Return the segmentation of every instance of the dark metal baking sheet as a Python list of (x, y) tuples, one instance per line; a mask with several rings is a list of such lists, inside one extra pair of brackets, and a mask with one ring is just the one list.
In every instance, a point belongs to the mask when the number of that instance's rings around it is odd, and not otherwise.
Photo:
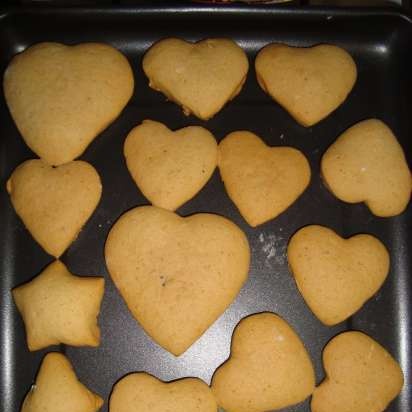
[[(147, 371), (166, 381), (186, 376), (197, 376), (209, 382), (214, 370), (228, 357), (232, 331), (237, 322), (246, 315), (266, 310), (278, 313), (292, 324), (304, 341), (314, 362), (318, 382), (322, 379), (321, 351), (326, 342), (341, 330), (360, 329), (380, 342), (401, 362), (405, 375), (405, 389), (388, 410), (395, 412), (412, 411), (411, 372), (411, 303), (412, 207), (396, 218), (385, 219), (374, 217), (365, 206), (344, 204), (331, 195), (322, 183), (319, 174), (319, 162), (323, 152), (344, 129), (363, 119), (377, 117), (385, 121), (394, 131), (411, 161), (412, 145), (411, 111), (412, 107), (412, 22), (407, 16), (388, 10), (350, 10), (317, 8), (177, 7), (164, 8), (74, 9), (40, 8), (3, 10), (0, 14), (0, 70), (1, 74), (13, 55), (39, 41), (56, 41), (71, 44), (88, 41), (107, 42), (123, 51), (129, 59), (135, 74), (135, 94), (119, 118), (92, 143), (82, 157), (97, 168), (103, 183), (103, 195), (100, 205), (75, 242), (61, 258), (75, 274), (102, 274), (107, 280), (100, 318), (102, 341), (97, 349), (59, 346), (32, 353), (27, 351), (23, 324), (11, 300), (10, 289), (36, 275), (52, 260), (33, 240), (13, 211), (5, 189), (5, 182), (15, 167), (26, 159), (34, 157), (20, 137), (0, 94), (0, 409), (5, 412), (18, 411), (23, 398), (33, 381), (41, 359), (47, 351), (58, 350), (68, 354), (81, 381), (106, 399), (103, 411), (107, 411), (107, 402), (113, 383), (131, 371)], [(122, 153), (123, 141), (131, 128), (147, 118), (163, 122), (173, 129), (193, 124), (206, 126), (220, 140), (230, 131), (245, 129), (255, 132), (272, 145), (290, 145), (302, 150), (309, 159), (313, 171), (310, 187), (299, 200), (278, 218), (254, 229), (248, 227), (227, 196), (217, 171), (203, 190), (177, 212), (183, 215), (199, 212), (214, 212), (230, 218), (246, 232), (253, 252), (249, 279), (234, 303), (184, 355), (176, 358), (155, 344), (134, 321), (110, 280), (103, 260), (103, 247), (107, 233), (114, 221), (128, 208), (147, 203), (128, 174)], [(327, 225), (345, 237), (360, 232), (370, 233), (380, 238), (391, 251), (391, 271), (382, 289), (351, 319), (335, 327), (324, 327), (307, 309), (288, 271), (285, 253), (288, 238), (300, 227), (314, 223)], [(233, 38), (247, 51), (251, 66), (247, 82), (239, 96), (208, 122), (185, 116), (177, 106), (149, 88), (141, 68), (142, 55), (154, 41), (169, 36), (176, 36), (191, 40), (220, 36)], [(344, 47), (353, 55), (359, 70), (358, 80), (347, 101), (325, 120), (309, 129), (301, 127), (257, 86), (253, 67), (254, 57), (260, 48), (273, 41), (302, 46), (328, 42)], [(287, 411), (310, 411), (307, 401)]]

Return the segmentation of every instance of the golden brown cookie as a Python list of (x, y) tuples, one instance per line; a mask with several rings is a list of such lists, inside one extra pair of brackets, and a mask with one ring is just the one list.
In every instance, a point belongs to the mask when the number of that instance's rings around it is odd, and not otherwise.
[(403, 374), (398, 364), (384, 348), (371, 338), (360, 332), (351, 332), (342, 333), (331, 340), (326, 346), (323, 353), (323, 360), (326, 378), (314, 391), (311, 404), (311, 412), (383, 412), (391, 401), (400, 393), (403, 385)]
[(267, 93), (295, 118), (295, 120), (304, 126), (312, 126), (326, 117), (344, 102), (354, 85), (357, 77), (356, 65), (349, 53), (340, 47), (324, 44), (306, 48), (292, 47), (286, 45), (273, 43), (263, 48), (258, 54), (255, 61), (255, 66), (258, 82), (261, 87)]
[(16, 168), (7, 182), (7, 190), (15, 210), (33, 237), (43, 248), (46, 252), (58, 258), (76, 238), (78, 234), (97, 206), (101, 196), (102, 187), (99, 175), (91, 165), (82, 161), (74, 161), (54, 168), (39, 159), (27, 160)]
[(81, 155), (92, 140), (118, 116), (132, 95), (134, 84), (133, 74), (127, 59), (117, 50), (109, 45), (97, 43), (85, 43), (74, 46), (67, 46), (57, 43), (40, 43), (30, 47), (14, 57), (5, 71), (3, 84), (6, 101), (12, 116), (25, 142), (38, 156), (51, 165), (59, 165), (70, 161)]
[(231, 356), (223, 365), (218, 368), (213, 377), (211, 387), (216, 397), (218, 404), (227, 412), (262, 412), (286, 407), (303, 401), (313, 392), (315, 384), (315, 378), (313, 366), (305, 347), (293, 329), (280, 317), (272, 313), (262, 313), (242, 319), (235, 329), (232, 339)]
[(385, 280), (389, 271), (390, 259), (387, 249), (378, 239), (370, 235), (364, 234), (357, 235), (347, 239), (343, 239), (332, 230), (323, 226), (311, 225), (303, 228), (294, 234), (289, 243), (287, 251), (288, 262), (298, 288), (313, 313), (326, 325), (333, 325), (343, 321), (359, 310), (367, 300), (377, 292)]
[(43, 360), (34, 385), (32, 387), (26, 396), (22, 405), (21, 412), (97, 412), (103, 404), (103, 399), (89, 390), (78, 380), (72, 367), (69, 361), (63, 354), (53, 352), (46, 355)]
[(122, 215), (112, 228), (108, 236), (105, 247), (106, 264), (113, 280), (133, 315), (149, 335), (164, 348), (176, 355), (180, 355), (200, 337), (204, 332), (223, 312), (235, 298), (247, 278), (249, 266), (250, 254), (247, 238), (239, 228), (226, 218), (210, 214), (196, 214), (183, 218), (172, 212), (152, 206), (134, 208)]
[(51, 264), (39, 275), (29, 282), (13, 289), (12, 294), (17, 307), (24, 321), (28, 346), (31, 351), (41, 349), (50, 345), (56, 345), (62, 343), (75, 346), (98, 346), (100, 342), (100, 331), (97, 320), (104, 291), (104, 279), (97, 277), (87, 277), (73, 276), (62, 262), (57, 260)]
[(322, 157), (321, 165), (322, 175), (328, 187), (336, 197), (343, 201), (351, 203), (365, 202), (373, 214), (382, 217), (390, 217), (402, 213), (406, 208), (410, 200), (412, 188), (412, 176), (402, 148), (390, 129), (382, 121), (375, 119), (370, 119), (358, 123), (346, 130), (328, 149)]
[(195, 378), (185, 378), (170, 382), (163, 382), (148, 374), (143, 372), (130, 374), (123, 378), (114, 385), (110, 400), (110, 412), (173, 412), (177, 411), (192, 412), (217, 412), (217, 406), (216, 401), (209, 387), (202, 380)]
[(246, 79), (249, 64), (245, 52), (233, 41), (229, 39), (205, 39), (194, 44), (186, 41), (174, 38), (168, 38), (155, 43), (146, 54), (143, 59), (143, 69), (149, 80), (149, 86), (154, 89), (163, 93), (169, 99), (182, 106), (184, 113), (188, 115), (192, 113), (201, 119), (206, 120), (214, 116), (225, 104), (239, 93)]
[(161, 123), (146, 119), (142, 124), (134, 128), (128, 135), (124, 145), (124, 153), (128, 169), (137, 185), (144, 195), (153, 205), (173, 211), (196, 195), (207, 182), (211, 176), (217, 164), (217, 143), (212, 134), (204, 128), (197, 126), (189, 126), (173, 132)]
[(239, 210), (242, 215), (249, 224), (254, 227), (267, 221), (277, 216), (288, 208), (303, 192), (309, 184), (311, 171), (308, 161), (302, 153), (296, 149), (289, 147), (269, 147), (256, 135), (247, 131), (230, 132), (220, 143), (218, 149), (219, 153), (218, 164), (221, 176), (228, 194)]

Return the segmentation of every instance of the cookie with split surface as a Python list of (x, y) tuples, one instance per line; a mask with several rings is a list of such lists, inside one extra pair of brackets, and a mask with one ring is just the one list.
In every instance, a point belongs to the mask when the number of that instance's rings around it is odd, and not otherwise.
[(239, 94), (245, 81), (249, 66), (246, 54), (233, 40), (223, 38), (207, 39), (194, 43), (175, 38), (168, 38), (155, 43), (143, 57), (143, 69), (149, 80), (149, 86), (155, 90), (162, 92), (167, 98), (175, 102), (182, 107), (185, 114), (192, 114), (206, 121), (220, 111), (225, 104)]

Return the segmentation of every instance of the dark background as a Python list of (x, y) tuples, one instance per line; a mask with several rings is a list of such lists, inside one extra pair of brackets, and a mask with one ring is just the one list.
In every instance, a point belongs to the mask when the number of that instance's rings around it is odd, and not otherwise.
[[(68, 5), (131, 5), (154, 4), (165, 4), (165, 0), (3, 0), (0, 4), (7, 5), (36, 5), (43, 4), (59, 6)], [(307, 5), (346, 6), (357, 6), (361, 7), (378, 6), (397, 6), (401, 5), (405, 8), (410, 8), (411, 4), (411, 0), (286, 0), (285, 4), (303, 5), (303, 6)], [(194, 2), (210, 3), (223, 2), (222, 0), (194, 0)], [(248, 0), (239, 0), (238, 2), (248, 2)], [(249, 0), (251, 4), (255, 0)], [(259, 0), (260, 2), (264, 2), (266, 0)], [(180, 3), (185, 3), (183, 0)], [(174, 4), (179, 3), (175, 1)]]

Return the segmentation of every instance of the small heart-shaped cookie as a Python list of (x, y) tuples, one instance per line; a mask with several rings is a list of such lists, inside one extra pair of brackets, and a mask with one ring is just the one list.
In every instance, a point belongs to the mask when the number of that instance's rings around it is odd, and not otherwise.
[(30, 351), (38, 350), (48, 346), (62, 343), (75, 346), (98, 346), (100, 342), (100, 330), (97, 323), (97, 319), (104, 290), (104, 279), (100, 277), (73, 276), (62, 262), (57, 260), (52, 263), (38, 276), (29, 282), (12, 290), (14, 300), (24, 321), (28, 346)]
[(344, 49), (331, 45), (321, 45), (305, 48), (292, 47), (281, 44), (270, 44), (262, 49), (258, 54), (255, 61), (255, 66), (258, 82), (262, 89), (267, 93), (295, 118), (297, 122), (307, 127), (315, 124), (326, 117), (344, 102), (354, 85), (357, 77), (357, 68), (352, 58)]
[(86, 388), (78, 379), (68, 359), (62, 353), (51, 352), (46, 355), (43, 360), (37, 376), (35, 385), (32, 386), (25, 398), (20, 412), (97, 412), (103, 404), (103, 399)]
[(249, 267), (250, 253), (247, 239), (243, 232), (229, 220), (219, 216), (210, 214), (196, 214), (183, 218), (169, 211), (151, 206), (134, 208), (122, 215), (112, 228), (106, 241), (105, 252), (106, 263), (111, 276), (133, 315), (149, 335), (164, 348), (176, 355), (183, 353), (223, 312), (236, 297), (247, 277)]
[(239, 210), (242, 215), (249, 224), (254, 227), (267, 221), (277, 216), (284, 211), (303, 193), (310, 181), (310, 166), (304, 155), (296, 149), (289, 147), (269, 147), (255, 134), (245, 131), (229, 133), (220, 143), (218, 149), (218, 165), (222, 179), (228, 194)]
[(388, 252), (383, 244), (373, 236), (364, 234), (357, 235), (345, 240), (328, 228), (316, 225), (311, 225), (303, 228), (294, 234), (288, 245), (287, 254), (289, 264), (298, 288), (306, 302), (314, 314), (326, 325), (333, 325), (343, 321), (360, 309), (364, 303), (378, 291), (385, 280), (389, 270), (390, 260)]
[(4, 90), (6, 101), (12, 116), (25, 142), (38, 156), (51, 165), (59, 165), (70, 161), (80, 156), (92, 140), (118, 116), (132, 95), (134, 84), (133, 73), (127, 60), (119, 51), (108, 45), (96, 43), (86, 43), (73, 46), (67, 46), (57, 43), (41, 43), (31, 47), (14, 57), (7, 68), (4, 77)]
[(326, 374), (326, 378), (314, 391), (311, 403), (311, 412), (383, 412), (391, 401), (400, 393), (404, 382), (402, 371), (395, 359), (379, 344), (371, 338), (360, 332), (351, 331), (342, 333), (331, 340), (326, 346), (323, 353), (323, 363)]
[(313, 392), (315, 384), (315, 378), (313, 366), (307, 351), (298, 336), (288, 324), (280, 317), (272, 313), (262, 313), (242, 319), (235, 329), (232, 339), (231, 356), (224, 364), (217, 369), (213, 377), (211, 387), (219, 405), (227, 412), (262, 412), (286, 407), (303, 401)]
[(402, 148), (390, 129), (382, 121), (375, 119), (370, 119), (358, 123), (347, 130), (330, 146), (323, 156), (321, 163), (322, 176), (328, 187), (336, 197), (343, 201), (351, 203), (365, 202), (373, 214), (382, 217), (390, 217), (402, 213), (406, 208), (410, 200), (412, 188), (412, 176)]
[(184, 113), (188, 115), (192, 113), (203, 120), (207, 120), (217, 113), (225, 104), (239, 93), (246, 79), (249, 64), (245, 52), (233, 41), (229, 39), (205, 39), (195, 44), (174, 38), (158, 41), (150, 49), (143, 58), (143, 69), (149, 80), (149, 86), (154, 89), (163, 93), (169, 99), (182, 106)]
[(124, 145), (124, 150), (127, 166), (134, 180), (144, 195), (153, 205), (173, 211), (197, 194), (210, 178), (217, 164), (217, 142), (211, 133), (202, 127), (194, 126), (186, 127), (174, 132), (161, 123), (149, 120), (145, 120), (142, 124), (134, 128), (128, 135)]
[(176, 412), (180, 411), (189, 412), (217, 412), (217, 406), (216, 401), (209, 387), (202, 380), (195, 378), (186, 378), (166, 383), (146, 373), (141, 372), (130, 374), (123, 378), (114, 385), (112, 393), (110, 397), (110, 412)]
[(54, 168), (39, 159), (27, 160), (16, 168), (7, 182), (7, 190), (10, 196), (13, 207), (33, 237), (43, 248), (46, 252), (55, 257), (59, 257), (75, 239), (83, 226), (96, 208), (101, 196), (102, 187), (99, 175), (91, 165), (82, 161), (74, 161)]

